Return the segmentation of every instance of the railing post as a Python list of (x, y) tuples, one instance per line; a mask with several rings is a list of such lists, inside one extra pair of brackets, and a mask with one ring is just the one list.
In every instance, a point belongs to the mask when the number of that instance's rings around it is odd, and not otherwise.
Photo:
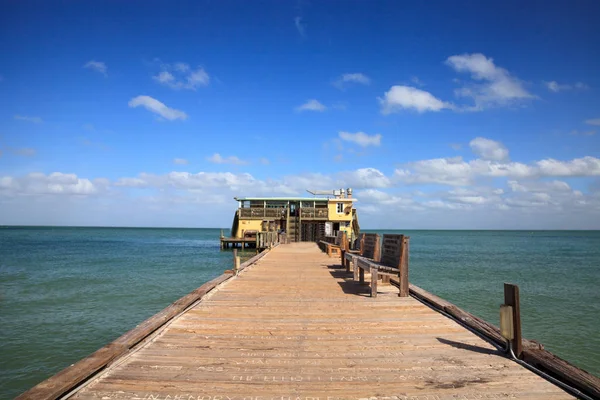
[(233, 252), (233, 258), (234, 264), (233, 269), (234, 275), (238, 275), (240, 264), (240, 259), (237, 255), (237, 249), (234, 249)]
[(344, 231), (343, 230), (340, 246), (340, 250), (341, 264), (343, 268), (345, 265), (345, 261), (344, 259), (345, 253), (347, 250), (348, 245), (347, 242), (347, 233)]
[(377, 262), (381, 261), (381, 238), (379, 234), (376, 234), (376, 238), (375, 245), (374, 249), (373, 260)]
[(399, 297), (409, 297), (409, 241), (410, 237), (403, 235), (401, 237), (401, 242), (400, 267), (399, 278), (400, 284), (399, 293)]
[(511, 306), (513, 310), (513, 334), (512, 347), (515, 354), (519, 359), (521, 356), (522, 350), (521, 322), (520, 313), (520, 309), (519, 286), (512, 284), (504, 283), (504, 301), (505, 305)]

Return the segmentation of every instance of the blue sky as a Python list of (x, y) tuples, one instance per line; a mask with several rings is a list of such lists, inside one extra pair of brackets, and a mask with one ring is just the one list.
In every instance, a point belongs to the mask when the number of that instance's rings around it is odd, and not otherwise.
[(0, 16), (0, 206), (0, 224), (228, 227), (236, 205), (232, 196), (306, 195), (305, 189), (354, 188), (362, 226), (371, 228), (600, 229), (600, 30), (597, 26), (600, 4), (592, 1), (564, 2), (527, 1), (488, 2), (304, 1), (179, 1), (104, 1), (2, 1)]

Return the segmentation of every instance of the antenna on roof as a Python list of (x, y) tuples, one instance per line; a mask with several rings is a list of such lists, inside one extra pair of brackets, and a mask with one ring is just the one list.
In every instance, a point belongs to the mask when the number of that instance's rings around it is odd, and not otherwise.
[(346, 190), (342, 189), (334, 190), (307, 190), (307, 192), (313, 195), (318, 196), (316, 195), (332, 196), (336, 198), (351, 198), (352, 194), (352, 190), (353, 189), (349, 188)]
[(331, 196), (334, 195), (334, 191), (330, 190), (316, 190), (310, 191), (312, 190), (305, 190), (309, 193), (316, 196), (319, 195), (327, 195)]

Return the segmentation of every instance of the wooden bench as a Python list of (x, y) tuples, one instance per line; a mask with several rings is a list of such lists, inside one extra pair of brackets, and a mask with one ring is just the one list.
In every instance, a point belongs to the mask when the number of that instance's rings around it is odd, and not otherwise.
[(341, 256), (342, 247), (344, 242), (344, 238), (346, 235), (344, 231), (339, 231), (337, 235), (332, 243), (326, 240), (321, 240), (319, 243), (320, 247), (327, 253), (330, 258), (334, 255)]
[[(354, 261), (355, 268), (354, 279), (362, 283), (364, 282), (364, 271), (369, 271), (371, 275), (371, 281), (370, 285), (371, 291), (371, 297), (377, 297), (377, 282), (380, 277), (392, 277), (397, 278), (388, 280), (392, 285), (399, 288), (399, 297), (406, 297), (409, 295), (408, 278), (408, 271), (409, 237), (404, 235), (392, 234), (384, 234), (381, 249), (381, 256), (377, 259), (369, 259), (364, 255), (356, 257)], [(358, 277), (356, 270), (359, 270)]]

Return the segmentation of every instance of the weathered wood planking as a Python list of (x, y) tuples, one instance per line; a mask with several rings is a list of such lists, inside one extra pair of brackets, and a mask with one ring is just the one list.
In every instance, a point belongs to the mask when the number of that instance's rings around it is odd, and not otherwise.
[(362, 243), (361, 252), (361, 256), (375, 260), (375, 261), (379, 261), (380, 257), (380, 234), (364, 234)]
[(399, 265), (401, 257), (402, 240), (405, 235), (395, 234), (385, 234), (383, 240), (382, 249), (383, 255), (381, 261), (382, 264), (385, 265), (397, 267)]
[(565, 392), (498, 353), (492, 345), (413, 298), (398, 298), (394, 289), (381, 288), (377, 299), (366, 298), (366, 287), (347, 279), (344, 271), (331, 265), (331, 259), (319, 251), (315, 244), (295, 243), (276, 248), (250, 270), (221, 285), (200, 303), (172, 321), (169, 326), (135, 351), (103, 371), (73, 396), (77, 399), (195, 400), (340, 399), (418, 399), (434, 400), (457, 399), (572, 399)]

